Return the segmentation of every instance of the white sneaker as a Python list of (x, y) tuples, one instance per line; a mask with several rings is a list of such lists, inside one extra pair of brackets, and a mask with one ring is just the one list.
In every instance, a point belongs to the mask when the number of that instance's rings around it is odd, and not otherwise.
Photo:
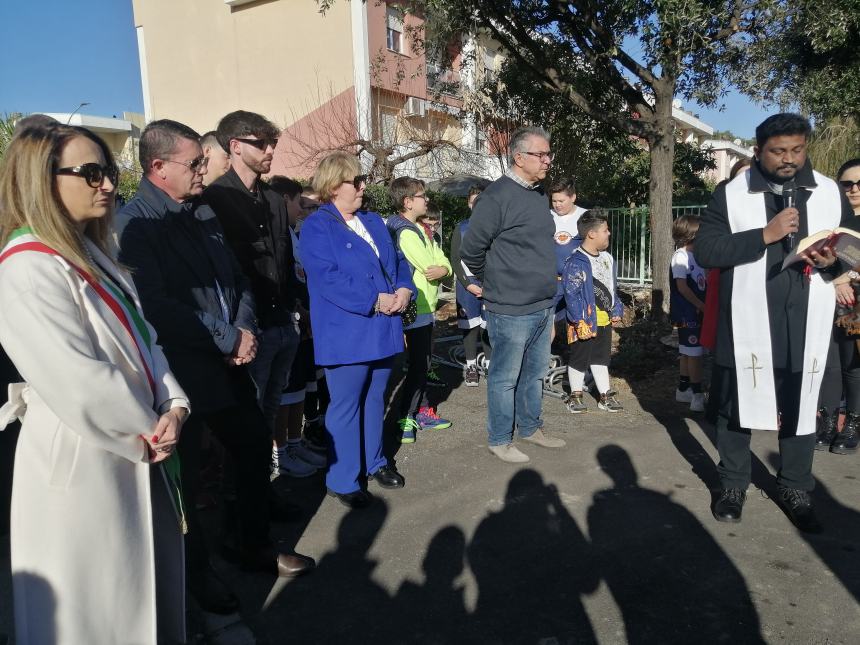
[(295, 446), (287, 446), (285, 453), (279, 456), (279, 473), (283, 475), (298, 478), (308, 477), (316, 473), (317, 467), (310, 464), (300, 458)]
[(692, 389), (688, 387), (688, 389), (683, 391), (676, 389), (675, 398), (677, 402), (687, 403), (691, 403), (693, 399), (693, 394)]
[(297, 446), (289, 446), (294, 449), (298, 458), (316, 468), (322, 468), (326, 466), (327, 462), (326, 456), (312, 450), (303, 444), (298, 444)]
[(690, 411), (695, 412), (705, 412), (705, 395), (702, 393), (695, 393), (692, 397), (690, 404)]
[(504, 444), (506, 445), (492, 446), (488, 446), (490, 452), (503, 461), (509, 463), (525, 463), (530, 461), (529, 457), (516, 448), (513, 444)]

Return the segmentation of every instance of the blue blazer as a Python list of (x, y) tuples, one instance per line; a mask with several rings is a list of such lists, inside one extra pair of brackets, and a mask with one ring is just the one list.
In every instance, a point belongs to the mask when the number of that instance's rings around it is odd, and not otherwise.
[(410, 266), (401, 253), (395, 251), (390, 234), (382, 218), (376, 213), (360, 211), (356, 215), (370, 234), (379, 252), (378, 258), (370, 245), (350, 229), (335, 206), (327, 202), (305, 220), (301, 232), (302, 261), (307, 277), (316, 364), (326, 366), (363, 363), (389, 357), (403, 351), (404, 345), (401, 317), (373, 313), (379, 293), (394, 293), (398, 288), (405, 287), (415, 292)]

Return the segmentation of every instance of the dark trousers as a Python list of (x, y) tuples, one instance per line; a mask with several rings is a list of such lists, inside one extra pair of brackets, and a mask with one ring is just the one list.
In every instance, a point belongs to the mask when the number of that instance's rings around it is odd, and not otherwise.
[[(776, 369), (774, 373), (777, 405), (781, 421), (778, 439), (781, 465), (777, 475), (777, 483), (782, 486), (809, 491), (814, 488), (812, 466), (815, 442), (815, 434), (796, 436), (802, 374)], [(717, 446), (720, 458), (718, 470), (722, 487), (746, 489), (750, 485), (751, 462), (750, 442), (751, 436), (750, 430), (739, 426), (737, 422), (737, 387), (733, 369), (726, 369), (725, 374), (731, 382), (721, 393), (724, 398), (716, 424)]]
[(429, 324), (413, 329), (405, 330), (408, 362), (408, 371), (401, 389), (401, 418), (416, 414), (420, 407), (428, 404), (426, 396), (427, 373), (430, 367), (432, 351), (432, 343), (433, 325)]
[(242, 548), (251, 550), (269, 545), (269, 516), (270, 490), (269, 469), (271, 458), (271, 438), (263, 413), (254, 399), (248, 398), (240, 404), (210, 413), (192, 413), (182, 430), (178, 447), (181, 461), (184, 504), (189, 530), (185, 537), (186, 555), (186, 567), (189, 572), (198, 571), (208, 565), (208, 547), (195, 507), (201, 463), (201, 440), (204, 427), (208, 426), (217, 439), (221, 442), (233, 462)]
[(833, 332), (833, 341), (828, 357), (828, 362), (823, 378), (819, 400), (819, 407), (826, 409), (829, 415), (838, 409), (844, 396), (848, 412), (860, 413), (860, 356), (857, 349), (856, 341), (858, 337), (846, 335), (842, 328), (836, 327)]
[(467, 360), (476, 360), (478, 353), (478, 343), (480, 338), (486, 361), (491, 361), (492, 353), (488, 335), (486, 329), (479, 326), (466, 330), (462, 330), (463, 334), (464, 353)]

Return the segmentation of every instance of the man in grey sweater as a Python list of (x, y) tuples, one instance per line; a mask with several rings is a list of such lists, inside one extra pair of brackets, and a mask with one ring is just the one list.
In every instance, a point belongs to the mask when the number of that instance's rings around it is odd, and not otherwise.
[(487, 328), (493, 351), (488, 378), (488, 442), (490, 451), (502, 460), (511, 463), (525, 463), (530, 459), (512, 444), (515, 423), (521, 440), (549, 448), (560, 448), (566, 444), (563, 440), (547, 436), (542, 430), (543, 422), (541, 418), (543, 381), (549, 365), (553, 307), (557, 279), (553, 237), (555, 230), (546, 195), (539, 183), (545, 178), (553, 157), (549, 147), (549, 135), (541, 128), (527, 127), (514, 132), (510, 144), (510, 166), (507, 174), (491, 184), (478, 198), (460, 248), (461, 260), (483, 284), (483, 295), (487, 316)]

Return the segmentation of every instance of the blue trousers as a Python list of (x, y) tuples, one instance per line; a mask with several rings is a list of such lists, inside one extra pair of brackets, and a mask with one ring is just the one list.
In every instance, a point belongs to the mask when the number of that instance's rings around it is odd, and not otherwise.
[[(326, 413), (325, 424), (329, 440), (329, 466), (325, 482), (329, 490), (343, 494), (351, 493), (360, 489), (359, 478), (364, 464), (365, 474), (372, 474), (388, 463), (382, 453), (382, 439), (385, 404), (384, 396), (392, 367), (392, 357), (366, 363), (325, 367), (326, 378), (331, 400)], [(362, 452), (365, 461), (362, 465)]]
[(542, 410), (543, 380), (549, 368), (550, 350), (550, 337), (555, 308), (551, 307), (529, 314), (516, 316), (487, 312), (487, 329), (493, 351), (487, 382), (488, 412), (488, 445), (493, 446), (504, 445), (512, 442), (515, 423), (520, 437), (529, 437), (544, 425), (541, 416)]

